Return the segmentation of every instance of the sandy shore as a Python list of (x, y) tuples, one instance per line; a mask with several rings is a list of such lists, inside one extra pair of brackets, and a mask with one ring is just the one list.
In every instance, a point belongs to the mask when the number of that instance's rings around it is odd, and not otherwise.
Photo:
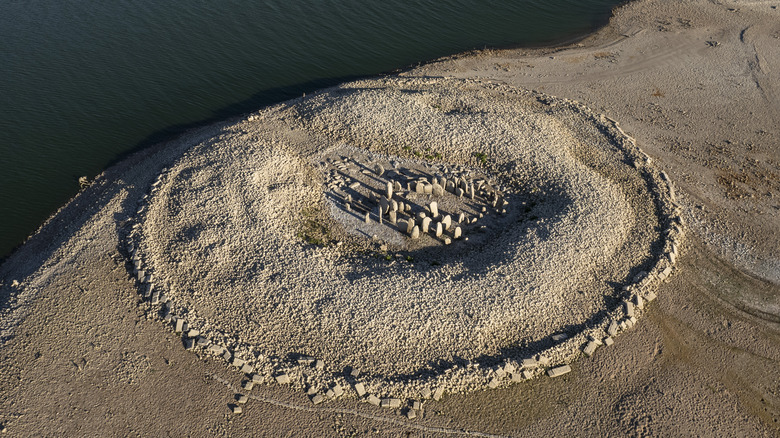
[(616, 121), (675, 183), (689, 233), (672, 279), (658, 285), (657, 296), (637, 326), (618, 337), (615, 345), (572, 363), (573, 372), (556, 379), (536, 379), (494, 390), (445, 395), (440, 401), (429, 401), (415, 421), (349, 398), (314, 406), (304, 393), (276, 385), (256, 386), (241, 416), (228, 413), (244, 375), (210, 354), (185, 352), (180, 339), (138, 297), (125, 252), (125, 230), (136, 215), (137, 203), (163, 167), (174, 166), (193, 145), (232, 139), (242, 120), (202, 128), (172, 142), (145, 151), (106, 171), (92, 186), (66, 206), (0, 268), (2, 306), (0, 364), (0, 422), (9, 436), (56, 435), (283, 435), (451, 434), (544, 435), (768, 436), (777, 434), (780, 409), (776, 375), (780, 369), (780, 285), (780, 180), (778, 79), (771, 74), (780, 68), (780, 6), (772, 2), (689, 2), (639, 1), (620, 8), (608, 26), (575, 46), (552, 49), (492, 51), (460, 55), (436, 61), (400, 74), (410, 79), (433, 77), (493, 81), (578, 101)]

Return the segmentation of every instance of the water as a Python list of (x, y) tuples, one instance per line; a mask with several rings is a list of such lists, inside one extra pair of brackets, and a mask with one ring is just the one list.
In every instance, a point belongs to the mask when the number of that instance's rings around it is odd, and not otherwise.
[(77, 178), (82, 175), (93, 177), (122, 154), (169, 136), (195, 123), (232, 116), (358, 76), (370, 75), (473, 48), (544, 44), (586, 33), (605, 21), (617, 0), (518, 0), (514, 1), (414, 0), (391, 2), (376, 0), (301, 0), (295, 1), (115, 0), (110, 2), (35, 0), (6, 0), (0, 3), (0, 257), (7, 254), (78, 190)]

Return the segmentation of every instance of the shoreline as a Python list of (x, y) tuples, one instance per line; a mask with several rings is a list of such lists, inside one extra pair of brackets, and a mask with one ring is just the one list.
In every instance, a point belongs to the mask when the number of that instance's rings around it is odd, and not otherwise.
[[(564, 49), (593, 35), (609, 24), (609, 19), (614, 15), (614, 11), (624, 5), (637, 0), (625, 0), (621, 3), (613, 7), (609, 14), (589, 31), (584, 33), (575, 33), (568, 37), (554, 40), (545, 43), (533, 44), (513, 43), (504, 45), (470, 49), (433, 59), (422, 60), (370, 75), (361, 75), (341, 77), (327, 87), (351, 81), (396, 74), (411, 70), (427, 64), (434, 63), (453, 57), (471, 56), (482, 53), (498, 50), (515, 50), (519, 49), (534, 50), (553, 50)], [(220, 123), (230, 123), (241, 119), (251, 112), (239, 113), (225, 118), (217, 116), (187, 124), (170, 126), (151, 134), (149, 138), (144, 140), (133, 148), (114, 157), (102, 171), (93, 178), (97, 178), (111, 168), (130, 157), (147, 149), (173, 141), (190, 131)], [(0, 266), (31, 238), (37, 234), (43, 227), (67, 205), (80, 195), (81, 191), (79, 191), (50, 214), (50, 216), (42, 222), (22, 241), (17, 244), (5, 255), (0, 255)], [(270, 107), (285, 101), (276, 101), (267, 103), (264, 107)], [(311, 91), (316, 92), (319, 88)]]
[[(577, 43), (556, 49), (553, 57), (541, 50), (508, 49), (449, 56), (398, 73), (399, 78), (450, 77), (498, 82), (580, 102), (616, 121), (674, 182), (689, 231), (680, 259), (680, 273), (659, 288), (658, 298), (637, 327), (619, 339), (616, 345), (572, 365), (573, 372), (556, 380), (540, 380), (498, 390), (448, 396), (432, 403), (421, 418), (400, 425), (382, 420), (385, 414), (350, 400), (337, 400), (332, 406), (350, 413), (333, 423), (336, 413), (330, 408), (289, 411), (284, 405), (311, 406), (306, 397), (271, 384), (254, 389), (258, 402), (245, 405), (245, 413), (224, 424), (225, 406), (235, 404), (221, 380), (237, 388), (240, 377), (206, 355), (189, 353), (177, 344), (177, 339), (138, 303), (117, 238), (112, 238), (135, 211), (134, 202), (154, 179), (137, 166), (142, 161), (159, 164), (178, 158), (177, 152), (230, 126), (239, 117), (201, 127), (158, 146), (143, 149), (100, 174), (95, 183), (68, 202), (1, 265), (3, 324), (13, 323), (18, 335), (2, 339), (2, 404), (6, 413), (0, 421), (14, 435), (32, 431), (31, 417), (44, 417), (41, 428), (74, 432), (73, 424), (59, 418), (68, 404), (85, 406), (95, 399), (107, 401), (107, 391), (124, 395), (112, 408), (124, 413), (155, 405), (154, 424), (141, 425), (141, 430), (190, 432), (200, 426), (167, 421), (194, 413), (237, 434), (244, 427), (342, 434), (346, 429), (367, 433), (373, 427), (398, 433), (408, 427), (426, 433), (446, 430), (469, 430), (498, 434), (542, 436), (549, 433), (663, 434), (675, 430), (701, 435), (760, 434), (776, 432), (780, 406), (770, 389), (780, 356), (777, 324), (759, 313), (779, 314), (778, 285), (771, 282), (772, 250), (776, 248), (777, 187), (772, 172), (778, 152), (771, 147), (780, 135), (770, 122), (777, 119), (777, 103), (770, 98), (751, 98), (756, 92), (771, 95), (778, 82), (766, 73), (780, 60), (771, 45), (775, 34), (780, 35), (771, 2), (740, 6), (736, 12), (706, 2), (671, 6), (659, 0), (640, 0), (619, 6), (609, 24)], [(105, 420), (102, 407), (91, 406), (79, 430), (125, 430), (117, 417)], [(747, 73), (734, 67), (754, 54), (762, 60), (764, 71), (754, 65)], [(84, 225), (91, 215), (118, 213), (97, 228)], [(731, 254), (724, 243), (737, 242), (747, 249)], [(734, 74), (735, 85), (721, 88), (725, 73)], [(23, 311), (15, 321), (8, 319), (11, 306)], [(696, 88), (697, 73), (709, 84)], [(674, 419), (663, 418), (670, 408), (678, 412)], [(49, 391), (42, 394), (30, 389), (41, 385)], [(768, 263), (763, 269), (753, 261), (763, 259)], [(752, 162), (738, 155), (749, 150)], [(201, 394), (194, 405), (190, 401), (192, 393)], [(714, 421), (699, 422), (702, 413)], [(59, 333), (67, 333), (67, 342), (59, 340)]]

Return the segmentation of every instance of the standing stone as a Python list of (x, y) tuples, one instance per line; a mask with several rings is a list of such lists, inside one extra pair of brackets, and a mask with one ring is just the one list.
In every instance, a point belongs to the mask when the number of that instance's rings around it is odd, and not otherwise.
[(406, 232), (411, 235), (412, 231), (415, 226), (415, 222), (414, 218), (410, 218), (407, 222), (407, 228)]
[(392, 200), (390, 202), (390, 210), (394, 212), (398, 211), (399, 207), (398, 201)]
[(411, 204), (407, 203), (406, 205), (405, 203), (405, 211), (407, 212), (411, 212), (412, 206), (411, 208)]
[(443, 243), (446, 245), (450, 245), (452, 241), (450, 237), (446, 236), (445, 236), (443, 240)]
[(399, 202), (398, 205), (398, 211), (400, 212), (404, 212), (405, 210), (405, 206), (404, 202)]
[(442, 223), (446, 231), (450, 229), (452, 224), (452, 220), (450, 215), (446, 215), (442, 220)]
[(442, 223), (440, 222), (439, 221), (436, 225), (436, 231), (435, 233), (436, 237), (440, 237), (442, 235), (443, 231)]
[(346, 203), (345, 206), (345, 208), (347, 212), (351, 212), (351, 205), (350, 203)]
[(461, 237), (462, 233), (461, 226), (460, 228), (459, 226), (455, 228), (454, 231), (453, 235), (454, 239), (458, 239)]
[(425, 185), (423, 182), (419, 181), (417, 181), (415, 187), (415, 192), (419, 194), (424, 194), (425, 189)]
[(461, 188), (457, 188), (455, 192), (456, 196), (461, 197), (463, 197), (464, 193), (464, 190)]
[(181, 333), (183, 330), (184, 323), (184, 319), (178, 317), (175, 323), (175, 332), (177, 333)]
[(444, 192), (444, 188), (439, 184), (434, 184), (433, 186), (432, 193), (433, 195), (438, 197), (443, 196)]
[(377, 175), (377, 176), (381, 176), (384, 172), (385, 171), (384, 167), (380, 164), (377, 163), (374, 168), (374, 170)]
[(393, 188), (394, 192), (400, 192), (402, 191), (402, 187), (399, 181), (395, 181), (393, 184)]
[(388, 181), (386, 184), (386, 198), (388, 199), (392, 199), (393, 195), (393, 186), (392, 182)]
[(433, 394), (433, 399), (436, 401), (442, 400), (441, 399), (444, 393), (444, 388), (442, 387), (440, 387), (436, 389)]
[(431, 217), (433, 218), (437, 218), (439, 216), (438, 205), (436, 201), (432, 201), (434, 202), (431, 202), (429, 208), (431, 213)]
[(423, 188), (423, 193), (427, 195), (431, 195), (433, 192), (433, 185), (429, 184), (425, 184)]
[(463, 224), (466, 218), (464, 213), (462, 212), (461, 212), (458, 217), (458, 221), (457, 221), (459, 224)]
[(428, 233), (429, 231), (430, 225), (432, 221), (431, 218), (427, 217), (425, 217), (422, 221), (422, 233)]
[(397, 212), (391, 210), (389, 213), (389, 220), (391, 224), (396, 225), (397, 221)]
[(448, 181), (446, 178), (442, 177), (439, 182), (439, 185), (444, 189), (446, 189), (448, 182)]
[(370, 221), (370, 216), (369, 212), (366, 212), (365, 215), (365, 223), (369, 223)]
[(417, 215), (418, 219), (421, 220), (427, 217), (426, 213), (424, 212), (419, 212)]
[(469, 186), (469, 190), (468, 191), (470, 199), (475, 199), (475, 192), (473, 183), (472, 182)]
[(390, 209), (390, 204), (387, 198), (382, 197), (380, 200), (380, 208), (381, 206), (380, 214), (386, 214)]
[(455, 186), (453, 182), (452, 181), (448, 181), (446, 185), (446, 191), (447, 191), (451, 193), (455, 193)]
[(414, 226), (413, 231), (412, 229), (411, 237), (412, 239), (416, 239), (419, 238), (420, 234), (420, 230), (418, 226)]
[(377, 215), (379, 224), (382, 224), (383, 222), (383, 208), (380, 204), (377, 208)]

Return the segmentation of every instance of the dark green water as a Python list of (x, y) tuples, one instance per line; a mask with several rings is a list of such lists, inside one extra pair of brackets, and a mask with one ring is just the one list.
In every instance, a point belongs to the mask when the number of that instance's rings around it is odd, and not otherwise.
[(104, 2), (77, 0), (3, 0), (0, 4), (0, 257), (7, 254), (78, 190), (77, 176), (93, 177), (121, 155), (199, 122), (232, 116), (358, 76), (370, 75), (473, 48), (553, 43), (586, 33), (605, 22), (617, 0), (541, 0), (485, 1), (450, 0), (382, 1), (373, 0), (223, 1), (119, 0)]

